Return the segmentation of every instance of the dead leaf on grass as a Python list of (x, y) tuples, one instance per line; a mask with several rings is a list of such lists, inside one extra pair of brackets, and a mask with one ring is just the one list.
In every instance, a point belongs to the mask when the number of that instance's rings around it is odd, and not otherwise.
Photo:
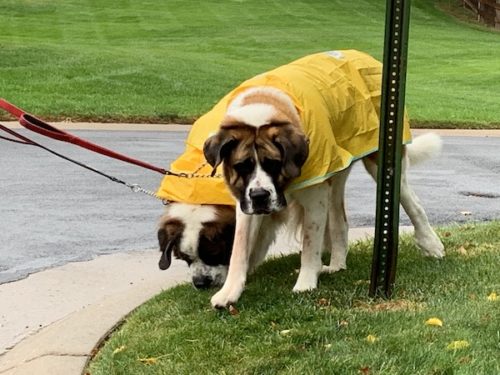
[(329, 300), (325, 298), (321, 298), (322, 299), (319, 299), (317, 304), (319, 305), (317, 306), (330, 306), (330, 300)]
[(447, 345), (446, 349), (449, 350), (459, 350), (464, 349), (470, 346), (470, 344), (468, 341), (464, 340), (456, 340), (458, 341), (453, 341)]
[(462, 357), (457, 361), (462, 364), (467, 364), (471, 362), (472, 358), (469, 356), (463, 356), (465, 357)]
[(279, 333), (280, 336), (286, 336), (291, 335), (289, 334), (293, 331), (291, 329), (287, 329), (285, 330), (281, 330)]
[(488, 295), (487, 300), (492, 302), (493, 301), (497, 301), (498, 299), (497, 293), (496, 292), (492, 292)]
[(378, 337), (374, 335), (371, 335), (371, 334), (366, 337), (366, 341), (370, 343), (375, 343), (378, 339)]
[(356, 301), (355, 300), (353, 304), (354, 308), (359, 309), (364, 311), (375, 312), (386, 311), (390, 312), (395, 311), (420, 311), (425, 309), (425, 303), (420, 302), (416, 302), (403, 299), (395, 300), (385, 301), (377, 303), (374, 302)]
[(424, 324), (431, 326), (436, 326), (441, 327), (443, 326), (443, 322), (438, 318), (432, 317), (434, 318), (430, 318), (424, 322), (426, 323)]
[(154, 365), (158, 363), (158, 360), (168, 356), (168, 354), (164, 354), (156, 357), (138, 358), (137, 360), (142, 363), (148, 365)]
[(359, 372), (364, 375), (369, 375), (371, 371), (369, 367), (363, 367), (359, 369)]
[(153, 365), (157, 363), (158, 361), (158, 359), (154, 357), (151, 357), (147, 358), (139, 358), (138, 361), (144, 364), (149, 365)]
[(228, 310), (230, 315), (234, 316), (239, 315), (239, 310), (233, 305), (229, 305)]
[(126, 348), (126, 346), (124, 345), (121, 346), (115, 349), (112, 353), (112, 355), (115, 355), (125, 350)]
[(342, 320), (337, 323), (339, 328), (347, 327), (349, 325), (348, 321), (344, 320)]

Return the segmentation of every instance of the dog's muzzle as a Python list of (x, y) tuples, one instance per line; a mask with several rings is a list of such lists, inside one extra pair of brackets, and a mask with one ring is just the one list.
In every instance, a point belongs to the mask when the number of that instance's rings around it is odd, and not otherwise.
[(209, 276), (205, 276), (203, 275), (201, 276), (196, 276), (192, 278), (193, 285), (198, 289), (207, 289), (211, 287), (213, 283), (213, 278)]
[(285, 197), (281, 193), (276, 199), (276, 195), (273, 199), (273, 194), (269, 190), (262, 188), (254, 188), (249, 191), (247, 199), (243, 199), (240, 204), (242, 210), (245, 214), (252, 215), (267, 215), (282, 210), (287, 204)]
[(254, 188), (249, 191), (249, 196), (251, 200), (253, 210), (255, 214), (267, 214), (271, 213), (271, 207), (270, 200), (271, 194), (268, 190), (261, 188)]

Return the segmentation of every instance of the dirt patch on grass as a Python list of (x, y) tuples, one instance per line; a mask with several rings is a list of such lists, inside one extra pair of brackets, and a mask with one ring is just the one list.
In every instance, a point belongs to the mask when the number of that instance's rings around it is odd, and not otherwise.
[(372, 312), (380, 312), (411, 311), (422, 311), (426, 308), (426, 304), (422, 302), (418, 302), (401, 299), (402, 300), (381, 301), (383, 302), (376, 301), (370, 302), (355, 300), (353, 304), (354, 309), (363, 311)]

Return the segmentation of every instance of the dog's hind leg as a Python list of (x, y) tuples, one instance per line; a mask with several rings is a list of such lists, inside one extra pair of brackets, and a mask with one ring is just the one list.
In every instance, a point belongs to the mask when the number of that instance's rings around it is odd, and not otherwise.
[(432, 227), (431, 227), (426, 214), (418, 198), (409, 185), (407, 179), (406, 171), (408, 168), (408, 158), (405, 154), (402, 161), (401, 189), (400, 196), (401, 204), (409, 217), (414, 227), (415, 231), (414, 236), (417, 245), (426, 256), (430, 256), (438, 258), (442, 258), (444, 255), (444, 246)]
[[(414, 227), (414, 236), (417, 245), (426, 256), (430, 256), (440, 258), (444, 257), (444, 247), (440, 239), (430, 225), (428, 218), (418, 198), (409, 185), (406, 172), (409, 164), (408, 155), (405, 153), (402, 160), (401, 179), (400, 201), (404, 209), (411, 221)], [(377, 166), (374, 157), (367, 157), (363, 159), (364, 166), (372, 177), (377, 181)]]
[(328, 210), (328, 224), (325, 231), (325, 249), (331, 251), (329, 266), (322, 266), (322, 272), (332, 273), (346, 268), (346, 258), (348, 250), (348, 223), (345, 211), (345, 200), (344, 198), (345, 186), (351, 167), (350, 167), (333, 176), (327, 183), (330, 187), (330, 204)]
[(327, 184), (320, 184), (309, 188), (301, 190), (296, 193), (296, 197), (298, 201), (302, 206), (307, 208), (304, 212), (303, 232), (301, 262), (301, 266), (298, 278), (293, 290), (294, 292), (298, 292), (315, 289), (317, 286), (318, 277), (321, 271), (322, 265), (321, 255), (323, 247), (324, 233), (326, 227), (329, 190)]

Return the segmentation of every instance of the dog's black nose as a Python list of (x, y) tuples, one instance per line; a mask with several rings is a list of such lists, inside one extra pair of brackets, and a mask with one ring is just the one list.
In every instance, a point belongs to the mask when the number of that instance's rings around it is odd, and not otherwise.
[(213, 281), (213, 279), (209, 276), (195, 276), (197, 277), (193, 277), (192, 281), (194, 286), (198, 289), (205, 289), (210, 287)]
[(252, 188), (254, 189), (250, 189), (249, 194), (250, 198), (254, 201), (263, 201), (267, 200), (270, 196), (270, 192), (268, 190), (261, 188)]

